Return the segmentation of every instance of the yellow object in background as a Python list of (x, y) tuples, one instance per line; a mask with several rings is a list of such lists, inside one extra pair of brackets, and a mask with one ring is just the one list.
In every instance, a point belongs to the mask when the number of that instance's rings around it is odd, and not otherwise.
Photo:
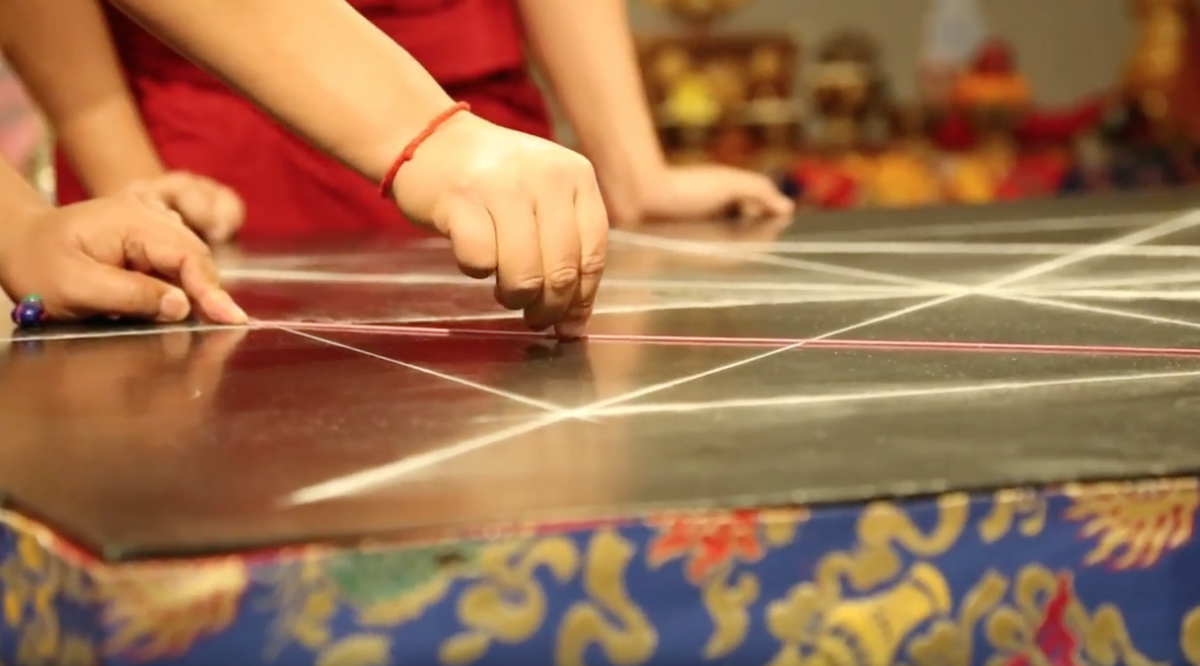
[(706, 76), (692, 72), (685, 72), (678, 77), (671, 87), (665, 103), (665, 109), (670, 118), (682, 125), (700, 127), (714, 125), (720, 118), (722, 109), (715, 93)]
[(998, 187), (1007, 174), (1007, 170), (1003, 165), (997, 164), (996, 160), (979, 156), (965, 155), (955, 159), (947, 176), (946, 190), (950, 200), (957, 203), (974, 204), (988, 203), (995, 200)]
[(936, 204), (942, 199), (942, 186), (934, 166), (920, 156), (908, 151), (894, 150), (883, 153), (876, 160), (870, 182), (870, 198), (873, 205), (888, 207), (907, 207)]

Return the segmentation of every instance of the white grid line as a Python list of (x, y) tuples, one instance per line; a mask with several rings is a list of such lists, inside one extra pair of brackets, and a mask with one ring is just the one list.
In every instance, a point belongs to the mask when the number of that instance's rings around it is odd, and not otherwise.
[[(975, 287), (962, 286), (960, 290), (843, 327), (803, 341), (704, 371), (642, 388), (563, 413), (553, 414), (483, 436), (461, 441), (432, 451), (322, 482), (296, 491), (285, 501), (289, 504), (312, 503), (365, 492), (396, 481), (407, 475), (539, 429), (565, 421), (569, 414), (587, 415), (665, 390), (763, 360), (804, 346), (808, 344), (945, 304), (976, 293), (985, 295), (1013, 284), (1048, 274), (1087, 260), (1195, 227), (1200, 226), (1200, 211), (1194, 211), (1179, 217), (1169, 219), (1111, 240), (1058, 256), (988, 281)], [(730, 256), (717, 249), (721, 256)]]
[(569, 419), (595, 423), (597, 419), (586, 416), (571, 415), (568, 410), (558, 405), (482, 384), (460, 377), (392, 358), (294, 328), (280, 327), (279, 330), (301, 337), (355, 353), (449, 382), (480, 391), (493, 396), (507, 399), (534, 408), (556, 414), (562, 413), (567, 415)]

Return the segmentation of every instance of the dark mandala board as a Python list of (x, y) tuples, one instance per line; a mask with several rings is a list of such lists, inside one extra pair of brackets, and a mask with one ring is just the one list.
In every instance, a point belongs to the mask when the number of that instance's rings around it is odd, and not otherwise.
[(681, 224), (613, 234), (606, 280), (588, 342), (561, 344), (523, 332), (518, 318), (493, 306), (489, 285), (459, 277), (446, 247), (439, 241), (245, 249), (221, 258), (235, 295), (261, 323), (249, 328), (82, 326), (8, 338), (0, 362), (0, 488), (9, 502), (90, 548), (113, 557), (163, 556), (370, 537), (434, 538), (529, 524), (639, 514), (652, 510), (868, 500), (878, 497), (1194, 473), (1200, 463), (1200, 197), (1163, 194), (1000, 207), (801, 216), (790, 225)]

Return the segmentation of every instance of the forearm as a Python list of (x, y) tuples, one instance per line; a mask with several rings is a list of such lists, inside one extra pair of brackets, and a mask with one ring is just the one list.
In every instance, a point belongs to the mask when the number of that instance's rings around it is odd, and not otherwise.
[(132, 104), (114, 100), (111, 105), (99, 105), (80, 117), (60, 122), (51, 121), (56, 134), (56, 139), (87, 191), (94, 197), (105, 196), (124, 190), (133, 183), (150, 179), (163, 175), (166, 171)]
[(57, 139), (86, 188), (97, 197), (125, 188), (131, 182), (160, 175), (164, 170), (145, 131), (123, 76), (106, 21), (96, 0), (42, 0), (27, 2), (15, 1), (0, 3), (0, 22), (21, 27), (8, 35), (5, 51), (7, 58), (53, 128)]
[(205, 0), (199, 3), (170, 0), (111, 0), (114, 4), (156, 35), (209, 70), (311, 144), (373, 180), (379, 180), (400, 151), (431, 119), (454, 102), (422, 66), (342, 0)]
[(26, 179), (21, 176), (7, 161), (0, 160), (0, 255), (11, 245), (14, 234), (25, 221), (33, 217), (36, 213), (48, 210), (51, 206)]
[(643, 88), (624, 0), (517, 0), (531, 47), (585, 153), (595, 166), (611, 207), (639, 206), (644, 184), (653, 182), (666, 165)]

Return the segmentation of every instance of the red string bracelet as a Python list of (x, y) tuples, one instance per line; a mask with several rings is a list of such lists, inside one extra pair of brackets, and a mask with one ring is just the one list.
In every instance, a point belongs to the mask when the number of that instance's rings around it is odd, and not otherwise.
[(400, 168), (414, 157), (415, 152), (423, 142), (429, 138), (438, 128), (458, 112), (470, 110), (470, 105), (465, 102), (458, 102), (432, 119), (428, 124), (425, 129), (410, 141), (385, 174), (379, 184), (379, 194), (386, 198), (390, 197), (394, 181)]

